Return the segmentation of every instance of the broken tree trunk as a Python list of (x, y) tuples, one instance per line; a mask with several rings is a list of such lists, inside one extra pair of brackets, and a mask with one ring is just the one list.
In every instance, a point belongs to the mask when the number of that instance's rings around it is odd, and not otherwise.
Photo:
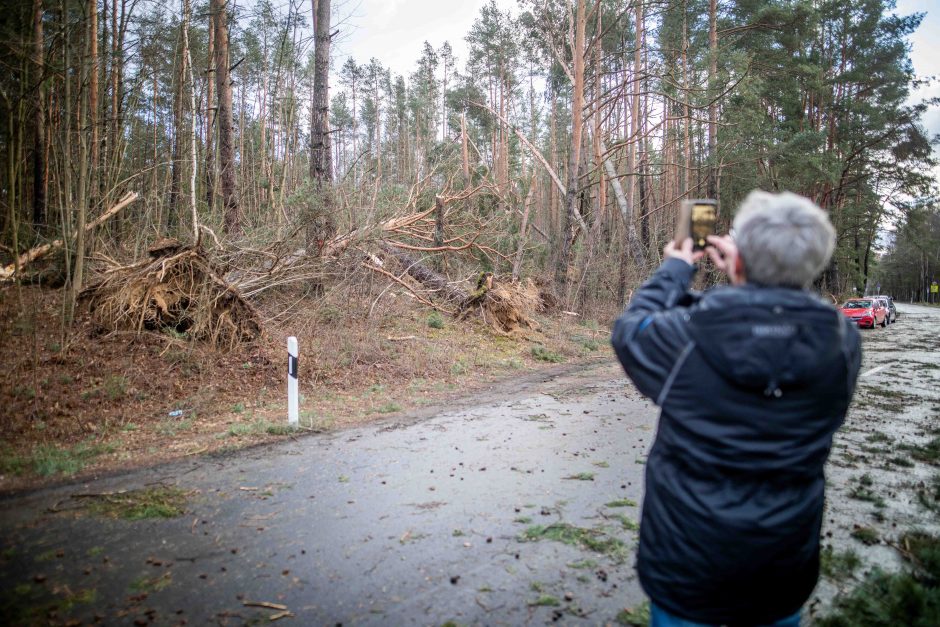
[(452, 285), (447, 278), (431, 269), (419, 259), (397, 248), (393, 244), (381, 243), (380, 248), (395, 259), (405, 270), (407, 274), (431, 290), (444, 301), (457, 306), (461, 305), (468, 299), (468, 293)]
[[(21, 254), (15, 262), (0, 268), (0, 281), (13, 279), (18, 267), (21, 273), (23, 267), (35, 260), (46, 255), (52, 251), (63, 246), (61, 238), (53, 241), (33, 248)], [(116, 204), (96, 219), (84, 226), (84, 232), (89, 233), (138, 198), (138, 194), (134, 192), (129, 192)]]

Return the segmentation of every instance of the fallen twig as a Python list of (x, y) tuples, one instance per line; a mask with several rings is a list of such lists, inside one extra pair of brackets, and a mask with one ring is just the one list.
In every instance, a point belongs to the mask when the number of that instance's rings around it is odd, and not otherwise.
[(242, 606), (251, 607), (261, 607), (269, 609), (285, 611), (289, 608), (285, 605), (264, 601), (244, 601)]

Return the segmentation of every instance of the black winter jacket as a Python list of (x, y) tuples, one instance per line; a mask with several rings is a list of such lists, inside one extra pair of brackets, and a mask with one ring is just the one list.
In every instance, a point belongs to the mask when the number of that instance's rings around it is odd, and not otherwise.
[(612, 332), (612, 344), (624, 368), (639, 390), (662, 408), (658, 431), (648, 458), (637, 567), (642, 586), (653, 601), (671, 613), (696, 622), (739, 625), (768, 623), (796, 612), (808, 598), (817, 582), (825, 481), (823, 471), (835, 430), (841, 425), (854, 390), (860, 365), (860, 337), (856, 327), (834, 308), (803, 290), (750, 285), (716, 288), (699, 297), (687, 292), (695, 268), (681, 260), (670, 259), (638, 290)]

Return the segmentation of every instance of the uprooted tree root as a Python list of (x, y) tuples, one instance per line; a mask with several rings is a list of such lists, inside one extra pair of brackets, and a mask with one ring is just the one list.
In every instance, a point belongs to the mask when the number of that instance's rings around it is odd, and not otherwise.
[[(401, 273), (398, 277), (370, 263), (366, 266), (394, 280), (411, 291), (421, 302), (453, 315), (461, 320), (477, 314), (492, 328), (500, 334), (509, 334), (526, 328), (536, 330), (540, 327), (532, 317), (534, 313), (550, 311), (555, 308), (557, 301), (551, 292), (539, 286), (529, 278), (524, 281), (501, 281), (488, 271), (480, 274), (475, 289), (470, 292), (449, 281), (417, 258), (386, 243), (382, 250), (400, 267)], [(419, 288), (424, 288), (423, 294), (419, 294)], [(414, 283), (406, 283), (406, 278)]]
[(234, 287), (222, 278), (223, 274), (198, 247), (180, 245), (173, 241), (165, 241), (151, 247), (149, 258), (128, 266), (115, 266), (105, 271), (102, 279), (84, 289), (80, 297), (88, 304), (90, 313), (98, 325), (110, 330), (171, 330), (220, 348), (232, 348), (242, 342), (254, 340), (261, 334), (262, 324), (256, 311), (245, 301)]
[(536, 330), (540, 327), (532, 317), (535, 312), (542, 310), (542, 300), (539, 288), (530, 280), (505, 282), (497, 281), (491, 273), (482, 273), (476, 288), (462, 304), (460, 318), (465, 318), (475, 312), (479, 312), (484, 321), (497, 331), (506, 334), (525, 328)]

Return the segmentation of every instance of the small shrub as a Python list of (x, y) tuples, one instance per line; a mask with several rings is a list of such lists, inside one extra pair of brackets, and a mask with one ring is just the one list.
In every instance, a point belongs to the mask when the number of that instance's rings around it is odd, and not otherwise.
[(108, 380), (104, 382), (104, 392), (107, 396), (108, 400), (115, 401), (123, 398), (127, 393), (127, 379), (119, 375), (115, 375), (108, 377)]
[(852, 576), (861, 564), (861, 560), (856, 552), (851, 549), (836, 553), (831, 545), (822, 548), (820, 556), (820, 569), (823, 575), (836, 581), (840, 581)]
[(940, 538), (924, 533), (915, 531), (904, 534), (899, 540), (898, 545), (906, 548), (902, 555), (907, 562), (907, 567), (900, 572), (887, 573), (877, 567), (867, 575), (860, 585), (848, 594), (836, 598), (833, 604), (833, 610), (827, 615), (815, 618), (814, 624), (824, 627), (846, 627), (884, 625), (908, 625), (917, 627), (940, 624), (940, 542)]
[(23, 400), (31, 400), (35, 398), (36, 394), (35, 389), (30, 386), (16, 386), (13, 391), (14, 396)]
[(427, 318), (427, 324), (430, 328), (439, 329), (444, 329), (444, 321), (442, 315), (437, 311), (432, 311)]
[(552, 363), (560, 363), (564, 361), (564, 358), (559, 354), (546, 348), (545, 346), (541, 345), (532, 346), (531, 353), (536, 360)]

